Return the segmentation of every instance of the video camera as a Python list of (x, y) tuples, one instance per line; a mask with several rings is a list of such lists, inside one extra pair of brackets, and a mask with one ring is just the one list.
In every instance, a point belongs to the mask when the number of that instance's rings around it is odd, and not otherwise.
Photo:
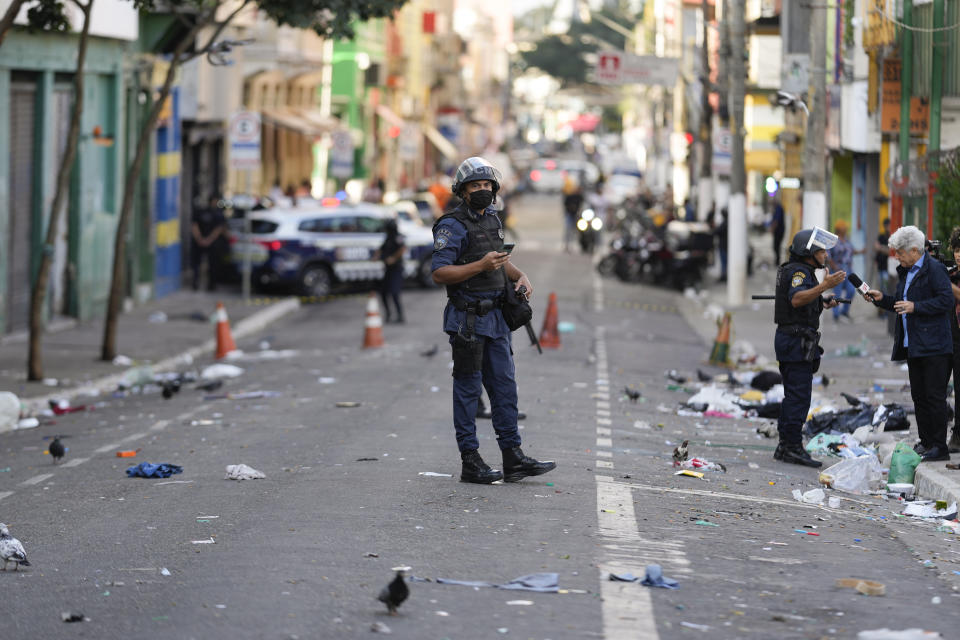
[[(941, 253), (942, 245), (941, 241), (937, 240), (926, 240), (925, 245), (925, 249), (929, 255), (946, 266), (947, 263), (944, 260)], [(960, 266), (954, 264), (951, 266), (947, 266), (947, 273), (952, 283), (956, 284), (960, 284)]]

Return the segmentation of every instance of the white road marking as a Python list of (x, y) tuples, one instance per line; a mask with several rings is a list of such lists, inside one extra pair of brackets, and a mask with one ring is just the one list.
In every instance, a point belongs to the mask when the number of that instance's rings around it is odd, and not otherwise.
[(23, 485), (35, 485), (48, 479), (54, 476), (53, 472), (48, 474), (41, 474), (33, 477), (26, 480), (21, 483)]
[(598, 564), (600, 571), (600, 586), (603, 626), (603, 636), (605, 640), (660, 640), (655, 623), (652, 599), (648, 590), (631, 583), (609, 581), (609, 574), (629, 572), (641, 577), (645, 572), (645, 563), (632, 551), (641, 539), (638, 532), (631, 491), (626, 485), (614, 482), (608, 476), (597, 476), (598, 532), (605, 542), (603, 556)]
[(134, 441), (144, 437), (148, 434), (143, 432), (141, 433), (136, 433), (126, 437), (119, 442), (125, 443)]
[(607, 418), (597, 418), (597, 420), (596, 421), (598, 425), (612, 425), (612, 420), (611, 420)]
[(612, 458), (613, 457), (613, 453), (609, 451), (599, 450), (595, 452), (598, 457), (608, 458)]
[(597, 427), (597, 434), (600, 435), (610, 436), (612, 433), (611, 429), (606, 427)]
[(76, 467), (90, 460), (90, 458), (73, 458), (60, 466), (64, 468)]
[(603, 393), (609, 393), (609, 386), (603, 385), (597, 385), (597, 391)]
[(597, 409), (596, 414), (601, 417), (610, 417), (612, 413), (608, 410), (601, 409)]
[(614, 465), (612, 461), (606, 460), (602, 460), (598, 459), (595, 466), (599, 468), (603, 468), (612, 469)]
[(598, 400), (596, 403), (596, 407), (599, 409), (610, 409), (610, 402)]
[(598, 392), (590, 396), (594, 399), (610, 401), (610, 397), (609, 393), (602, 392)]
[(169, 424), (169, 420), (161, 420), (156, 423), (150, 427), (150, 431), (158, 431), (162, 430)]
[(612, 447), (612, 439), (610, 438), (598, 437), (596, 440), (596, 447)]
[(12, 491), (7, 491), (5, 492), (0, 492), (0, 500), (1, 500), (14, 494), (14, 492)]
[(95, 453), (104, 453), (113, 449), (120, 449), (120, 443), (110, 443), (94, 450)]

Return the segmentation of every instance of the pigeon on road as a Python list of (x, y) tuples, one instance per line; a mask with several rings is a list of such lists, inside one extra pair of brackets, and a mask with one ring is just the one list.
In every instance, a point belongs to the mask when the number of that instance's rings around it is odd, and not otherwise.
[(713, 380), (713, 376), (702, 371), (701, 369), (697, 369), (698, 380), (701, 382), (709, 382)]
[(396, 567), (396, 576), (391, 582), (382, 589), (378, 596), (378, 600), (386, 604), (390, 615), (396, 615), (398, 607), (409, 597), (409, 588), (405, 580), (405, 573), (410, 567)]
[(421, 356), (428, 358), (435, 356), (439, 350), (439, 346), (435, 343), (431, 348), (427, 350), (420, 353)]
[(641, 392), (638, 390), (634, 390), (628, 387), (624, 387), (624, 392), (631, 402), (635, 403), (639, 400), (641, 396)]
[(53, 440), (48, 447), (48, 450), (55, 464), (65, 455), (65, 447), (60, 441), (60, 436), (55, 436)]
[(673, 456), (673, 461), (675, 466), (679, 465), (683, 462), (687, 460), (689, 455), (687, 447), (688, 447), (688, 440), (684, 440), (683, 442), (674, 449)]
[(9, 530), (5, 524), (0, 523), (0, 558), (3, 562), (3, 570), (6, 571), (7, 564), (11, 562), (14, 563), (14, 571), (17, 571), (20, 565), (30, 566), (30, 562), (27, 560), (24, 548), (21, 542), (9, 534)]
[(687, 382), (687, 378), (678, 373), (676, 370), (671, 369), (664, 373), (665, 377), (673, 382), (680, 384), (683, 384)]

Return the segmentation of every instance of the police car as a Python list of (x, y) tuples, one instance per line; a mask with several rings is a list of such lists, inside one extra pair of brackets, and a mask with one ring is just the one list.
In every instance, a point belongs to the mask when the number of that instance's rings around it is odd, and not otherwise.
[[(385, 239), (384, 226), (389, 219), (397, 219), (396, 213), (387, 208), (367, 203), (347, 204), (332, 198), (321, 201), (306, 201), (296, 208), (282, 207), (250, 212), (250, 237), (245, 237), (243, 230), (244, 220), (231, 221), (232, 260), (238, 271), (242, 270), (244, 259), (248, 254), (252, 265), (252, 282), (259, 287), (292, 287), (305, 296), (327, 296), (337, 284), (375, 281), (382, 278), (384, 270), (383, 262), (372, 258)], [(404, 278), (417, 280), (422, 286), (433, 286), (431, 271), (433, 240), (431, 229), (419, 224), (411, 224), (399, 219), (398, 228), (405, 240)]]

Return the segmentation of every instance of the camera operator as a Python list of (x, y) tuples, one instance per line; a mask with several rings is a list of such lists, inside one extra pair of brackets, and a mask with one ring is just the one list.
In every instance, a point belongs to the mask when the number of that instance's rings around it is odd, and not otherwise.
[(953, 349), (952, 370), (955, 399), (954, 406), (954, 424), (952, 433), (947, 447), (951, 453), (960, 453), (960, 399), (960, 285), (960, 248), (960, 227), (954, 227), (949, 240), (950, 248), (953, 254), (955, 265), (948, 269), (955, 304), (950, 324), (952, 333)]
[(899, 283), (894, 297), (873, 289), (866, 294), (878, 306), (898, 313), (892, 361), (907, 360), (911, 391), (920, 441), (914, 448), (924, 462), (950, 460), (946, 440), (947, 432), (946, 388), (951, 372), (953, 345), (951, 338), (950, 320), (955, 304), (954, 296), (946, 269), (934, 256), (937, 245), (929, 256), (925, 251), (925, 236), (916, 226), (904, 226), (891, 235), (888, 245), (895, 250), (900, 265), (898, 269)]

